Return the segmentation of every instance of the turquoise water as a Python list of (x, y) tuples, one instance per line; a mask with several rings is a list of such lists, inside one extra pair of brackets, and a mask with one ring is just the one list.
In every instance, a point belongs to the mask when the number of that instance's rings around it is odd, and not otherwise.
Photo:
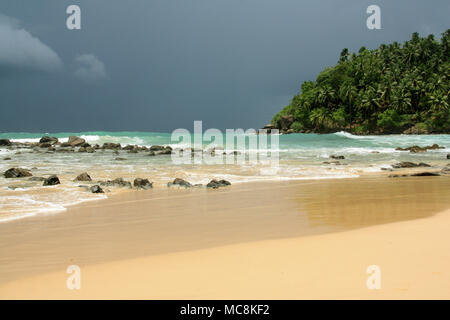
[[(450, 148), (450, 135), (397, 135), (375, 136), (357, 136), (342, 132), (331, 134), (301, 134), (279, 135), (280, 149), (304, 149), (327, 148), (386, 148), (405, 147), (413, 145), (425, 146), (436, 143), (443, 146)], [(130, 144), (147, 145), (145, 146), (158, 145), (168, 145), (177, 144), (171, 138), (171, 133), (137, 132), (115, 132), (91, 131), (89, 132), (38, 133), (0, 133), (0, 139), (8, 138), (17, 141), (31, 141), (37, 142), (44, 135), (48, 135), (53, 137), (57, 137), (62, 141), (71, 135), (84, 137), (88, 142), (102, 144), (105, 142), (121, 143), (123, 145)]]
[[(392, 164), (401, 161), (426, 162), (436, 169), (445, 166), (448, 162), (446, 156), (450, 151), (450, 135), (431, 135), (411, 136), (401, 135), (379, 136), (356, 136), (343, 132), (331, 134), (302, 134), (278, 135), (273, 139), (279, 142), (278, 146), (271, 144), (269, 139), (267, 147), (260, 149), (248, 146), (252, 138), (265, 140), (268, 136), (242, 135), (246, 142), (242, 155), (259, 154), (268, 150), (277, 151), (279, 156), (279, 162), (261, 161), (254, 163), (244, 162), (210, 164), (205, 162), (180, 164), (174, 162), (170, 155), (149, 156), (148, 151), (132, 154), (123, 149), (117, 154), (110, 150), (98, 150), (94, 153), (55, 153), (39, 148), (12, 148), (0, 147), (0, 173), (12, 167), (21, 167), (31, 170), (34, 176), (46, 177), (52, 174), (57, 174), (61, 181), (61, 185), (50, 187), (43, 187), (41, 182), (30, 181), (26, 178), (22, 179), (6, 179), (0, 176), (0, 222), (40, 214), (50, 214), (62, 212), (71, 204), (102, 198), (119, 191), (111, 187), (105, 195), (92, 194), (79, 187), (80, 183), (72, 180), (79, 174), (87, 171), (93, 179), (93, 183), (82, 183), (88, 185), (93, 184), (97, 181), (121, 177), (130, 181), (138, 177), (153, 180), (155, 188), (167, 188), (167, 183), (177, 177), (185, 179), (193, 183), (207, 184), (211, 179), (228, 179), (232, 184), (259, 181), (302, 179), (322, 179), (355, 178), (363, 174), (381, 172), (383, 168), (391, 168)], [(190, 147), (188, 141), (179, 142), (171, 140), (171, 133), (131, 132), (73, 132), (69, 133), (0, 133), (0, 139), (6, 138), (16, 142), (38, 142), (43, 135), (56, 136), (63, 143), (72, 135), (80, 136), (92, 145), (108, 142), (144, 146), (163, 145), (178, 149)], [(445, 148), (422, 153), (397, 152), (395, 148), (416, 145), (423, 147), (436, 143)], [(214, 147), (225, 147), (224, 143), (206, 141), (202, 144), (204, 150)], [(346, 157), (338, 163), (328, 163), (332, 154)], [(125, 158), (117, 162), (117, 157)]]

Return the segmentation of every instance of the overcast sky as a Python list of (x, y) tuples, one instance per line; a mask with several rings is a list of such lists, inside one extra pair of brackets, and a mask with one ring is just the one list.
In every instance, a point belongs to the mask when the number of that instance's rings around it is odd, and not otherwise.
[[(289, 102), (304, 80), (313, 80), (322, 69), (335, 64), (343, 47), (356, 51), (362, 46), (375, 49), (379, 44), (407, 40), (413, 32), (439, 35), (449, 28), (450, 0), (395, 0), (175, 0), (0, 0), (0, 132), (48, 132), (101, 130), (120, 131), (170, 131), (180, 127), (191, 129), (194, 120), (203, 120), (205, 128), (257, 128), (269, 122), (273, 115)], [(382, 30), (368, 30), (366, 26), (366, 9), (371, 3), (381, 6)], [(75, 3), (81, 7), (81, 30), (68, 30), (66, 26), (66, 7)]]

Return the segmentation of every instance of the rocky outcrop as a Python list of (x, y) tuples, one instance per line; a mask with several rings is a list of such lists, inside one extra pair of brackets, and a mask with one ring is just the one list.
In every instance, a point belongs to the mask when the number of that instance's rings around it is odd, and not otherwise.
[(32, 176), (31, 172), (29, 170), (21, 168), (11, 168), (4, 172), (4, 177), (7, 178), (17, 178), (28, 177)]
[(102, 147), (100, 148), (105, 149), (116, 150), (121, 149), (121, 144), (119, 143), (104, 143)]
[(77, 176), (74, 180), (75, 181), (92, 181), (91, 177), (90, 176), (87, 172), (85, 172)]
[(427, 146), (423, 147), (417, 146), (417, 145), (405, 148), (399, 147), (398, 147), (394, 150), (401, 151), (408, 151), (412, 153), (416, 153), (427, 152), (427, 150), (434, 150), (441, 149), (445, 149), (445, 147), (442, 147), (437, 144), (433, 144), (432, 146)]
[(271, 130), (276, 130), (277, 128), (276, 126), (271, 124), (269, 124), (265, 125), (262, 129), (258, 130), (257, 134), (269, 134), (273, 131)]
[(79, 138), (81, 137), (74, 136), (70, 136), (68, 140), (68, 144), (73, 147), (80, 146), (84, 144), (86, 142), (85, 139)]
[(103, 189), (98, 185), (95, 185), (91, 187), (90, 190), (93, 193), (104, 193)]
[(185, 180), (179, 178), (175, 178), (173, 182), (169, 182), (168, 185), (168, 187), (175, 186), (181, 186), (187, 188), (193, 187), (191, 186), (193, 185)]
[(142, 189), (151, 189), (153, 184), (153, 183), (148, 180), (149, 179), (136, 178), (133, 183), (133, 185), (135, 188)]
[(210, 188), (217, 189), (217, 188), (231, 185), (231, 183), (229, 181), (225, 180), (214, 180), (216, 179), (212, 180), (205, 186), (208, 188)]
[(286, 131), (290, 129), (290, 127), (294, 121), (294, 116), (292, 115), (281, 116), (279, 123), (281, 131), (282, 130)]
[(60, 180), (59, 179), (56, 175), (52, 175), (44, 180), (43, 185), (44, 186), (51, 186), (60, 184)]
[(99, 184), (103, 186), (118, 187), (124, 187), (131, 188), (131, 182), (127, 181), (126, 181), (122, 178), (117, 178), (113, 180), (101, 181), (99, 181)]
[(447, 154), (447, 159), (450, 159), (450, 154)]
[(432, 167), (428, 164), (424, 163), (418, 163), (418, 164), (410, 162), (402, 162), (398, 163), (391, 166), (396, 169), (404, 168), (408, 168), (425, 167)]
[(8, 139), (0, 139), (0, 146), (11, 146), (12, 144), (12, 142)]
[(44, 136), (39, 140), (39, 144), (42, 144), (47, 143), (51, 145), (54, 145), (58, 143), (58, 138), (54, 137)]
[(155, 154), (153, 155), (164, 155), (171, 154), (172, 152), (172, 148), (169, 146), (164, 147), (166, 146), (153, 145), (155, 146), (151, 146), (149, 150)]

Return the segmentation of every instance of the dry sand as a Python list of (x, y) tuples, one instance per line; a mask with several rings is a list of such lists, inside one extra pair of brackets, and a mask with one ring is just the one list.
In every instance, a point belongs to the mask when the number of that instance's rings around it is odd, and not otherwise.
[[(9, 232), (2, 226), (0, 240), (10, 245), (2, 247), (2, 266), (0, 270), (6, 276), (0, 284), (0, 298), (66, 298), (233, 299), (299, 299), (306, 298), (383, 299), (450, 298), (450, 180), (446, 176), (396, 179), (380, 178), (331, 181), (244, 185), (216, 191), (181, 191), (174, 193), (145, 192), (113, 198), (102, 202), (76, 207), (63, 214), (41, 220), (39, 232), (38, 220), (10, 225)], [(68, 290), (66, 267), (72, 263), (81, 266), (81, 290)], [(381, 270), (381, 290), (369, 290), (366, 286), (368, 265), (378, 265)], [(84, 234), (81, 242), (70, 242), (69, 230)], [(146, 242), (161, 237), (165, 234), (175, 234), (154, 247)], [(99, 260), (93, 259), (92, 245), (103, 248)], [(19, 239), (11, 234), (35, 228)], [(109, 255), (104, 253), (106, 243), (115, 243)], [(153, 210), (164, 208), (165, 217), (152, 214)], [(47, 272), (43, 266), (46, 260), (49, 265)], [(245, 226), (257, 218), (258, 222)], [(168, 230), (155, 226), (169, 226)], [(134, 253), (126, 255), (127, 248)], [(5, 272), (16, 268), (17, 272)]]

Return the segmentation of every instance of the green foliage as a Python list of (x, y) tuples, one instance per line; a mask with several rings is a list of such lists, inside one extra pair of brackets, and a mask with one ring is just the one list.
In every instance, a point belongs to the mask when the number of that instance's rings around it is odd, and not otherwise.
[(296, 121), (291, 125), (291, 129), (295, 130), (297, 132), (302, 131), (304, 128), (303, 124), (300, 122)]
[(386, 132), (390, 132), (394, 131), (399, 128), (401, 128), (404, 124), (403, 120), (402, 122), (402, 117), (398, 114), (396, 110), (392, 109), (387, 109), (382, 113), (378, 114), (377, 126), (382, 129)]
[(388, 45), (382, 44), (378, 49), (372, 50), (362, 47), (357, 54), (351, 53), (346, 49), (342, 50), (337, 65), (326, 69), (318, 75), (316, 81), (306, 81), (301, 86), (301, 93), (295, 96), (290, 104), (272, 118), (272, 124), (279, 126), (280, 116), (293, 114), (295, 121), (291, 128), (295, 130), (311, 130), (317, 132), (337, 131), (346, 128), (356, 133), (393, 133), (402, 132), (408, 127), (421, 123), (431, 132), (450, 132), (449, 98), (450, 86), (448, 78), (450, 74), (450, 30), (446, 30), (439, 42), (431, 35), (422, 39), (416, 32), (410, 40), (401, 45), (395, 42)]

